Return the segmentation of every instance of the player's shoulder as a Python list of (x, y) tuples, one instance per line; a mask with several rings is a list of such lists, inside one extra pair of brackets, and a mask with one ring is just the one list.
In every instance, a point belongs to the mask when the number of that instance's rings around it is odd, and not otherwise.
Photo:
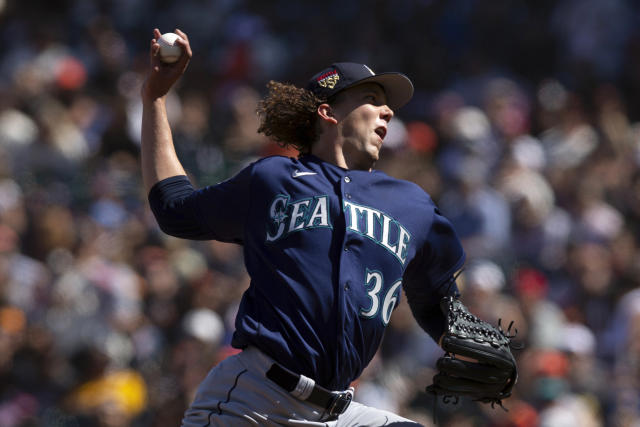
[(296, 158), (279, 155), (273, 155), (257, 159), (259, 160), (254, 161), (252, 165), (254, 169), (261, 170), (270, 171), (268, 170), (277, 171), (281, 170), (287, 167), (291, 167), (298, 163), (298, 161)]
[(283, 170), (289, 170), (296, 159), (279, 155), (274, 155), (251, 160), (243, 169), (244, 172), (248, 172), (252, 177), (262, 179), (269, 178), (267, 177), (275, 178), (281, 175)]
[(428, 204), (433, 205), (434, 203), (429, 194), (420, 186), (414, 182), (393, 177), (384, 172), (376, 169), (373, 173), (380, 184), (387, 185), (393, 188), (394, 191), (397, 191), (408, 199), (416, 200)]
[(254, 163), (254, 174), (257, 174), (266, 179), (281, 179), (296, 178), (307, 175), (323, 175), (325, 174), (320, 162), (317, 161), (313, 158), (301, 157), (303, 158), (289, 157), (278, 155), (264, 157)]

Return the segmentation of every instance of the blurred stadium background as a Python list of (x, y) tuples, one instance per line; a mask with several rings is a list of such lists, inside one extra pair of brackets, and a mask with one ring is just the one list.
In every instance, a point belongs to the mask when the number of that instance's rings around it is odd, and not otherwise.
[[(288, 153), (256, 133), (255, 106), (270, 78), (302, 85), (316, 71), (335, 61), (362, 61), (376, 70), (404, 71), (416, 83), (416, 97), (394, 118), (378, 169), (418, 183), (429, 192), (458, 229), (470, 258), (461, 282), (466, 303), (477, 314), (492, 321), (514, 319), (525, 349), (517, 353), (522, 375), (504, 411), (464, 400), (457, 406), (438, 404), (439, 426), (640, 426), (640, 3), (629, 0), (400, 0), (388, 1), (110, 0), (0, 0), (0, 425), (5, 427), (50, 426), (176, 426), (197, 385), (211, 367), (233, 351), (229, 346), (237, 303), (248, 282), (240, 247), (212, 242), (188, 242), (163, 236), (151, 217), (141, 183), (139, 165), (140, 86), (148, 63), (148, 46), (154, 26), (167, 33), (177, 27), (189, 34), (195, 55), (188, 71), (170, 97), (169, 106), (178, 153), (197, 186), (218, 182), (259, 156)], [(395, 312), (380, 352), (357, 384), (357, 400), (399, 412), (432, 426), (433, 399), (423, 393), (439, 351), (412, 319), (405, 302)]]

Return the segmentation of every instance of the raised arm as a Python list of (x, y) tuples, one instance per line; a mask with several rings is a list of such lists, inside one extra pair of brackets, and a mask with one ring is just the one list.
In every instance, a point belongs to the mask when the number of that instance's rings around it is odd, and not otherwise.
[(168, 122), (165, 102), (167, 93), (185, 71), (191, 58), (192, 54), (187, 35), (176, 28), (175, 32), (182, 38), (175, 41), (182, 47), (182, 54), (177, 62), (170, 64), (163, 63), (160, 59), (158, 53), (160, 46), (157, 41), (161, 35), (159, 29), (154, 29), (150, 47), (150, 69), (141, 91), (141, 95), (143, 106), (141, 144), (141, 159), (144, 185), (147, 193), (155, 183), (169, 177), (186, 174), (175, 152), (171, 130)]

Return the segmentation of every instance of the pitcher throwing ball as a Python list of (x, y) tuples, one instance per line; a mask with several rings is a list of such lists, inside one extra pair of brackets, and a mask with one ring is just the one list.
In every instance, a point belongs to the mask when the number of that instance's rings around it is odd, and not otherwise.
[[(183, 420), (183, 426), (383, 426), (419, 425), (398, 415), (356, 403), (350, 383), (357, 379), (377, 351), (393, 310), (399, 303), (403, 287), (416, 321), (435, 340), (464, 342), (469, 327), (492, 328), (485, 324), (475, 324), (463, 313), (466, 324), (458, 331), (451, 327), (454, 311), (460, 309), (454, 275), (463, 266), (465, 255), (456, 233), (425, 192), (413, 183), (396, 179), (374, 169), (395, 111), (411, 99), (414, 87), (408, 77), (399, 73), (376, 73), (364, 64), (336, 63), (314, 75), (305, 88), (270, 81), (269, 92), (260, 104), (261, 125), (259, 131), (284, 145), (299, 149), (299, 158), (271, 157), (258, 160), (227, 181), (197, 190), (192, 187), (175, 153), (165, 108), (165, 95), (184, 72), (192, 55), (187, 35), (177, 29), (183, 54), (174, 64), (160, 63), (158, 55), (160, 31), (155, 30), (150, 49), (151, 66), (142, 91), (142, 170), (151, 208), (163, 232), (186, 239), (211, 239), (243, 245), (246, 267), (252, 282), (242, 298), (236, 320), (232, 346), (243, 350), (214, 367), (203, 381)], [(466, 394), (467, 389), (490, 384), (490, 402), (507, 397), (515, 379), (515, 362), (511, 371), (502, 362), (511, 355), (506, 345), (506, 355), (494, 369), (488, 361), (461, 363), (450, 351), (431, 391), (436, 394)], [(503, 343), (494, 345), (487, 339), (486, 345), (474, 341), (477, 352), (505, 351)], [(473, 376), (475, 364), (483, 374)]]

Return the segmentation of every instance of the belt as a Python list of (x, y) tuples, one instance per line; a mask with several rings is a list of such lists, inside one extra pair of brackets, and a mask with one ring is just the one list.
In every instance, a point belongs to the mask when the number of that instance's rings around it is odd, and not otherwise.
[(325, 409), (326, 413), (331, 416), (337, 416), (345, 412), (352, 400), (353, 396), (353, 388), (341, 392), (328, 390), (316, 384), (314, 380), (302, 375), (296, 374), (276, 363), (274, 363), (266, 373), (266, 377), (288, 392), (301, 400), (306, 401)]

